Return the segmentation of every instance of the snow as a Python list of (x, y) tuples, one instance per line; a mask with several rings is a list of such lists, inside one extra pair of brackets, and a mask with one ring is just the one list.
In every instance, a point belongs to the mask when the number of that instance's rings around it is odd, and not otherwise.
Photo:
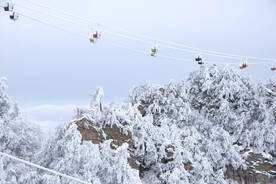
[[(253, 86), (248, 78), (241, 75), (234, 69), (213, 67), (202, 67), (197, 71), (193, 72), (188, 79), (177, 84), (172, 81), (167, 85), (157, 85), (149, 83), (133, 88), (128, 99), (120, 103), (112, 103), (102, 106), (101, 102), (104, 94), (103, 90), (100, 86), (89, 98), (90, 108), (78, 109), (74, 120), (85, 117), (98, 124), (97, 130), (114, 125), (120, 128), (124, 134), (131, 133), (134, 148), (133, 153), (141, 170), (132, 169), (128, 163), (128, 158), (130, 157), (129, 144), (125, 143), (115, 149), (109, 148), (113, 139), (103, 141), (98, 144), (93, 144), (89, 141), (85, 141), (81, 144), (81, 134), (77, 129), (77, 125), (73, 124), (66, 128), (60, 126), (52, 137), (46, 137), (40, 127), (21, 114), (18, 107), (11, 102), (5, 91), (7, 86), (3, 77), (0, 81), (0, 151), (7, 153), (42, 166), (88, 182), (105, 184), (112, 183), (208, 183), (233, 183), (223, 176), (227, 166), (232, 165), (234, 169), (246, 168), (245, 162), (248, 154), (245, 150), (255, 153), (260, 153), (275, 164), (275, 159), (271, 155), (276, 153), (276, 95), (276, 76), (266, 83)], [(0, 162), (0, 182), (17, 183), (75, 183), (68, 179), (58, 177), (50, 173), (1, 157)], [(143, 117), (138, 109), (141, 105), (146, 113)], [(184, 168), (185, 163), (191, 163), (191, 170)], [(272, 92), (268, 94), (268, 88)]]

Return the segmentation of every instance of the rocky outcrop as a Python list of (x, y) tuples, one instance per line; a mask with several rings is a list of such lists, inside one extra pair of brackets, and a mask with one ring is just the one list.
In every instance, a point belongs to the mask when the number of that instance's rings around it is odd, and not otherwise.
[[(131, 132), (123, 133), (121, 129), (116, 125), (107, 125), (101, 128), (97, 123), (91, 121), (88, 117), (85, 116), (81, 118), (71, 122), (67, 125), (69, 126), (74, 123), (78, 126), (78, 129), (82, 136), (81, 145), (85, 141), (92, 141), (93, 144), (99, 144), (106, 140), (112, 140), (110, 146), (112, 149), (116, 149), (124, 143), (129, 143), (129, 148), (130, 158), (128, 158), (128, 162), (132, 169), (136, 169), (142, 171), (147, 169), (139, 168), (138, 162), (134, 155), (134, 149)], [(248, 157), (246, 162), (247, 168), (246, 170), (240, 168), (236, 170), (231, 166), (227, 166), (227, 170), (225, 173), (225, 177), (231, 180), (235, 181), (240, 184), (254, 184), (259, 183), (272, 184), (276, 184), (276, 165), (272, 165), (270, 161), (259, 154), (249, 153)], [(162, 163), (167, 163), (172, 161), (175, 148), (172, 144), (165, 147), (166, 158), (161, 159)], [(182, 163), (186, 170), (192, 174), (193, 174), (193, 166), (191, 162)], [(155, 145), (157, 153), (162, 145), (161, 143)], [(142, 105), (139, 110), (143, 116), (145, 112)]]
[(85, 116), (81, 118), (73, 121), (68, 124), (69, 127), (71, 124), (75, 124), (78, 126), (77, 130), (81, 133), (82, 137), (81, 144), (85, 141), (92, 141), (93, 144), (99, 144), (105, 140), (110, 140), (112, 139), (110, 146), (112, 149), (116, 149), (124, 143), (128, 143), (129, 144), (129, 148), (128, 149), (130, 154), (130, 158), (128, 158), (128, 162), (132, 169), (139, 169), (139, 167), (137, 163), (137, 161), (133, 154), (133, 149), (132, 134), (128, 130), (127, 134), (124, 134), (120, 128), (116, 125), (111, 125), (113, 126), (107, 125), (102, 128), (96, 123), (91, 121), (88, 117)]
[(227, 171), (225, 172), (225, 176), (230, 179), (235, 181), (240, 184), (254, 184), (258, 183), (267, 184), (276, 184), (276, 165), (272, 165), (272, 164), (269, 160), (265, 158), (260, 154), (249, 153), (248, 157), (246, 162), (247, 168), (246, 170), (240, 169), (240, 168), (236, 170), (231, 166), (227, 166)]
[[(130, 131), (126, 134), (122, 133), (122, 130), (116, 125), (111, 125), (113, 126), (107, 125), (102, 128), (96, 123), (92, 122), (88, 117), (85, 116), (83, 117), (70, 122), (67, 127), (75, 123), (78, 127), (78, 131), (82, 134), (81, 144), (85, 141), (90, 141), (94, 144), (99, 144), (105, 140), (110, 140), (112, 139), (110, 146), (112, 149), (116, 149), (124, 143), (128, 143), (129, 145), (129, 149), (130, 157), (128, 160), (128, 162), (132, 169), (142, 170), (137, 163), (137, 157), (136, 159), (133, 153), (134, 149), (134, 148), (132, 140), (132, 135)], [(166, 157), (161, 159), (162, 163), (167, 163), (172, 161), (175, 148), (173, 145), (169, 145), (165, 147)], [(183, 167), (188, 171), (192, 171), (193, 167), (191, 162), (186, 162), (188, 163), (183, 163)], [(154, 145), (156, 146), (156, 151), (159, 152), (162, 145), (163, 144)]]

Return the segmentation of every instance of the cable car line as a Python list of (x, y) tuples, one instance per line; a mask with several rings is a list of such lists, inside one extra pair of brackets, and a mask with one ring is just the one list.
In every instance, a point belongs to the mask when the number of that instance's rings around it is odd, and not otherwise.
[[(39, 13), (55, 18), (57, 18), (64, 21), (75, 24), (81, 26), (91, 29), (95, 29), (90, 26), (85, 24), (83, 24), (73, 21), (57, 16), (53, 15), (40, 11), (33, 9), (17, 3), (14, 3), (17, 5), (29, 10), (34, 11), (38, 13)], [(152, 42), (139, 39), (124, 35), (119, 33), (115, 33), (111, 31), (103, 30), (100, 31), (103, 32), (104, 32), (117, 36), (132, 40), (137, 41), (148, 44), (152, 44)], [(158, 46), (161, 46), (167, 48), (183, 51), (193, 53), (199, 53), (196, 51), (189, 50), (178, 48), (172, 47), (165, 45), (161, 44)], [(234, 58), (237, 59), (241, 59), (239, 58)], [(211, 55), (213, 54), (208, 54)], [(222, 57), (224, 57), (223, 55)]]
[(61, 173), (51, 169), (49, 169), (45, 167), (30, 162), (16, 157), (2, 152), (0, 152), (0, 156), (1, 155), (8, 158), (25, 164), (30, 166), (35, 167), (38, 169), (43, 170), (50, 173), (61, 176), (65, 178), (67, 178), (71, 180), (73, 180), (80, 183), (87, 184), (93, 184), (88, 182), (87, 182), (71, 176)]
[[(57, 16), (53, 15), (40, 11), (24, 6), (20, 4), (16, 3), (16, 5), (20, 6), (26, 9), (49, 16), (55, 18), (57, 18), (64, 21), (78, 25), (91, 29), (95, 29), (90, 26), (85, 24), (81, 24), (77, 22), (73, 21)], [(115, 33), (111, 31), (101, 29), (101, 32), (104, 32), (117, 36), (132, 40), (137, 41), (148, 44), (152, 44), (152, 42), (139, 39), (124, 35), (119, 33)], [(197, 53), (197, 51), (188, 50), (177, 48), (172, 47), (160, 44), (160, 46), (173, 49), (184, 51), (186, 52)], [(235, 59), (237, 59), (236, 57)]]
[[(31, 17), (17, 11), (13, 11), (24, 17), (29, 19), (54, 28), (57, 29), (73, 34), (79, 36), (83, 38), (87, 38), (87, 36), (82, 34), (81, 34), (71, 31), (68, 30), (45, 22)], [(128, 47), (117, 44), (111, 43), (113, 42), (103, 41), (102, 39), (101, 43), (102, 43), (113, 46), (129, 50), (140, 53), (147, 54), (148, 54), (148, 52), (136, 49), (135, 49)], [(185, 61), (193, 62), (193, 60), (189, 59), (187, 59), (175, 57), (163, 55), (157, 55), (160, 57), (170, 59)], [(236, 63), (232, 63), (214, 62), (206, 62), (204, 63), (215, 64), (238, 64)], [(259, 62), (260, 63), (249, 63), (252, 64), (264, 64)], [(70, 21), (66, 19), (65, 19), (63, 20)], [(57, 18), (59, 17), (53, 16)], [(0, 7), (2, 7), (1, 5)], [(29, 7), (28, 9), (30, 9)], [(83, 25), (82, 23), (81, 25)]]
[[(50, 24), (45, 22), (31, 17), (20, 12), (16, 11), (13, 11), (24, 17), (29, 19), (54, 28), (63, 31), (79, 36), (83, 38), (89, 38), (86, 35), (77, 33), (72, 31), (70, 31), (64, 28)], [(115, 44), (111, 42), (101, 40), (101, 44), (102, 43), (113, 46), (129, 50), (140, 53), (147, 54), (149, 53), (146, 51), (139, 50), (117, 44)], [(185, 61), (193, 62), (193, 60), (189, 59), (187, 59), (175, 57), (163, 55), (158, 55), (158, 57), (160, 57), (170, 59)], [(205, 63), (214, 64), (237, 64), (235, 63), (225, 63), (211, 62), (207, 62)]]
[(55, 8), (50, 7), (36, 2), (29, 0), (24, 0), (26, 1), (36, 5), (39, 6), (49, 9), (53, 11), (55, 11), (65, 15), (69, 16), (82, 20), (95, 24), (98, 24), (98, 22), (94, 22), (88, 19), (78, 16), (62, 11)]
[[(34, 18), (32, 17), (13, 10), (13, 7), (11, 11), (14, 14), (9, 17), (14, 20), (17, 20), (19, 14), (27, 18), (38, 22), (61, 30), (67, 32), (86, 38), (88, 38), (88, 36), (71, 31), (58, 26), (53, 25)], [(96, 29), (89, 26), (90, 25), (83, 24), (53, 15), (49, 14), (50, 13), (41, 12), (25, 6), (16, 3), (16, 5), (17, 5), (30, 10), (33, 11), (44, 14), (48, 16), (49, 16), (78, 25), (89, 28), (89, 29), (96, 30), (96, 34), (93, 34), (93, 37), (98, 39), (98, 33)], [(121, 34), (112, 32), (112, 31), (103, 30), (103, 32), (105, 32), (118, 36), (137, 41), (143, 42), (149, 44), (153, 43), (151, 42), (135, 38)], [(109, 42), (103, 41), (102, 43), (126, 49), (145, 54), (148, 54), (148, 52), (139, 50), (116, 44)], [(190, 50), (179, 48), (174, 47), (161, 44), (160, 45), (160, 46), (177, 50), (186, 51), (184, 52), (198, 53), (198, 52)], [(162, 55), (157, 55), (160, 57), (178, 60), (185, 61), (193, 61), (193, 60)], [(224, 55), (219, 55), (207, 53), (203, 53), (206, 55), (236, 59), (240, 59), (242, 58), (238, 58)], [(225, 65), (233, 64), (237, 65), (237, 63), (232, 63), (226, 62), (228, 63), (220, 62), (207, 62), (205, 63), (220, 64), (227, 64)], [(195, 62), (196, 61), (201, 65), (204, 63), (201, 57), (199, 62), (197, 59), (199, 58), (195, 58)], [(246, 64), (242, 64), (242, 68), (240, 64), (240, 69), (246, 68), (248, 65), (246, 60)], [(266, 64), (269, 62), (265, 62), (251, 63), (250, 61), (250, 64)], [(272, 65), (271, 68), (272, 71), (275, 71), (275, 65)], [(156, 56), (157, 51), (157, 49), (155, 53), (151, 53), (152, 56)], [(268, 63), (275, 63), (275, 61), (272, 62), (272, 61)], [(93, 40), (92, 42), (90, 37), (90, 39), (91, 42), (95, 43)], [(14, 2), (13, 5), (15, 4)], [(99, 22), (98, 25), (99, 27)], [(97, 35), (96, 37), (94, 36)]]
[(92, 27), (85, 24), (78, 23), (78, 22), (63, 18), (58, 16), (52, 15), (48, 13), (41, 11), (33, 9), (17, 3), (13, 3), (16, 5), (29, 10), (42, 14), (44, 14), (44, 15), (59, 19), (63, 21), (78, 25), (84, 27), (91, 29), (93, 29)]
[[(36, 10), (30, 8), (16, 3), (17, 4), (22, 7), (33, 11), (47, 15), (55, 18), (59, 18), (60, 19), (68, 22), (77, 24), (84, 27), (91, 28), (90, 26), (83, 24), (78, 23), (73, 21), (56, 16), (43, 12)], [(43, 5), (39, 3), (34, 2), (29, 0), (24, 0), (30, 2), (39, 6), (41, 6), (51, 10), (56, 11), (63, 14), (71, 16), (75, 18), (81, 19), (86, 21), (89, 22), (90, 22), (90, 20), (77, 16), (71, 14), (55, 9), (48, 6)], [(152, 43), (151, 41), (147, 41), (135, 38), (121, 34), (112, 32), (113, 31), (101, 30), (102, 32), (106, 32), (113, 35), (122, 37), (124, 38), (149, 44), (153, 44)], [(185, 49), (179, 48), (174, 47), (161, 44), (159, 46), (171, 49), (187, 52), (194, 53), (198, 53), (198, 51), (189, 50)], [(240, 58), (234, 57), (229, 57), (218, 55), (213, 54), (205, 53), (207, 55), (220, 57), (236, 59), (242, 59), (239, 57)], [(155, 40), (158, 41), (164, 42), (165, 41), (159, 40)], [(96, 24), (96, 22), (91, 22), (94, 24)], [(101, 24), (101, 26), (107, 26)], [(112, 28), (114, 28), (113, 26)]]
[(13, 11), (24, 17), (34, 21), (38, 22), (42, 24), (44, 24), (51, 27), (67, 32), (73, 34), (84, 38), (88, 38), (86, 35), (80, 34), (66, 29), (58, 26), (53, 25), (37, 19), (33, 18), (30, 16), (24, 14), (17, 11)]
[[(22, 5), (17, 3), (14, 3), (17, 5), (32, 11), (46, 15), (52, 17), (57, 18), (64, 21), (75, 24), (81, 26), (91, 29), (95, 29), (88, 25), (79, 23), (74, 21), (69, 20), (58, 16), (52, 15), (51, 14), (36, 10)], [(143, 43), (152, 44), (152, 42), (139, 39), (124, 35), (119, 33), (115, 33), (111, 31), (103, 30), (100, 31), (104, 32), (117, 36), (132, 40), (141, 42)], [(161, 44), (159, 44), (159, 46), (171, 49), (187, 52), (194, 53), (198, 54), (198, 51), (189, 50), (181, 48), (178, 48)], [(232, 56), (220, 55), (208, 53), (203, 53), (206, 55), (208, 55), (218, 57), (234, 59), (238, 59), (239, 60), (243, 58), (236, 56)], [(268, 63), (266, 62), (261, 62), (264, 63)], [(53, 10), (57, 11), (56, 9)], [(47, 8), (49, 8), (48, 5)], [(26, 0), (28, 1), (30, 0)], [(70, 13), (69, 15), (71, 15)]]
[[(22, 16), (29, 19), (54, 28), (63, 31), (79, 36), (83, 38), (88, 38), (87, 35), (82, 34), (74, 32), (58, 26), (39, 20), (27, 15), (17, 11), (13, 11), (16, 13), (17, 13)], [(102, 39), (101, 43), (102, 43), (113, 46), (129, 50), (140, 53), (147, 54), (148, 54), (148, 52), (136, 49), (135, 49), (128, 47), (117, 44), (111, 43), (113, 42), (103, 41)], [(175, 57), (163, 55), (160, 55), (159, 53), (158, 57), (183, 61), (194, 62), (193, 60), (189, 59), (187, 59)], [(238, 63), (233, 63), (215, 62), (206, 62), (204, 63), (213, 64), (218, 64), (227, 65), (232, 64), (236, 64)], [(262, 64), (260, 63), (255, 63), (256, 64)], [(254, 64), (254, 63), (250, 63), (250, 64)]]
[[(89, 39), (88, 38), (86, 35), (81, 34), (71, 31), (68, 30), (64, 28), (50, 24), (45, 22), (31, 17), (20, 12), (16, 11), (13, 11), (24, 17), (29, 19), (54, 28), (63, 31), (79, 36), (83, 38)], [(128, 47), (117, 44), (115, 44), (111, 42), (101, 40), (101, 43), (117, 47), (129, 50), (136, 52), (146, 54), (150, 54), (146, 51), (142, 51), (142, 50), (135, 49)], [(174, 57), (163, 55), (159, 55), (159, 57), (174, 59), (185, 61), (188, 61), (193, 62), (193, 60), (181, 58)], [(220, 63), (223, 64), (225, 63)]]
[[(140, 34), (139, 34), (118, 28), (113, 26), (102, 24), (100, 26), (107, 27), (123, 32), (148, 39), (153, 40), (164, 43), (177, 46), (191, 49), (195, 50), (197, 50), (192, 53), (197, 53), (202, 50), (202, 54), (207, 55), (218, 57), (222, 57), (222, 55), (224, 55), (223, 57), (225, 58), (240, 59), (244, 59), (244, 58), (256, 60), (271, 61), (275, 62), (276, 60), (276, 59), (267, 58), (259, 57), (246, 56), (228, 53), (215, 51), (211, 50), (196, 48), (198, 47), (193, 47), (185, 45), (179, 44), (158, 39)], [(24, 0), (26, 1), (33, 4), (61, 13), (78, 19), (89, 22), (90, 23), (97, 24), (97, 22), (94, 22), (85, 18), (68, 13), (42, 4), (35, 2), (31, 0)], [(188, 52), (188, 51), (183, 49), (182, 51)], [(175, 49), (175, 47), (171, 47), (170, 48)], [(179, 47), (178, 50), (181, 50)], [(168, 46), (166, 47), (168, 48), (170, 47)], [(165, 46), (163, 45), (162, 45), (163, 47)], [(192, 51), (190, 50), (189, 50), (190, 52)], [(209, 54), (212, 53), (214, 54)]]

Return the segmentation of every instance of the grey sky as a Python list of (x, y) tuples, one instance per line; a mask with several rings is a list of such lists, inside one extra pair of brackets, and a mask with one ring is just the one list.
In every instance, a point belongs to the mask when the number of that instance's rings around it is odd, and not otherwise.
[[(148, 80), (154, 83), (167, 84), (172, 78), (177, 82), (188, 77), (189, 73), (200, 67), (195, 63), (159, 58), (153, 58), (149, 56), (118, 48), (98, 43), (93, 45), (87, 40), (81, 38), (32, 21), (22, 17), (14, 22), (8, 19), (9, 14), (0, 9), (0, 55), (0, 75), (8, 78), (8, 92), (12, 99), (25, 107), (38, 106), (46, 104), (58, 105), (77, 104), (85, 105), (89, 96), (98, 86), (103, 86), (105, 93), (105, 102), (120, 101), (127, 98), (129, 91), (133, 86), (143, 84)], [(105, 0), (101, 1), (89, 0), (77, 1), (53, 0), (41, 1), (37, 2), (93, 20), (110, 25), (149, 36), (155, 37), (177, 43), (213, 50), (251, 56), (276, 58), (276, 0), (213, 0), (209, 1), (203, 0), (186, 1), (182, 0), (166, 1), (154, 0), (148, 1), (144, 0), (134, 1), (125, 0), (109, 1)], [(264, 65), (252, 65), (241, 73), (251, 76), (254, 83), (260, 80), (264, 81), (276, 74), (269, 70), (270, 64)], [(145, 50), (150, 50), (151, 44), (143, 44), (102, 33), (102, 40), (110, 41), (134, 48)], [(89, 35), (90, 32), (45, 16), (34, 13), (22, 8), (14, 7), (18, 10), (39, 19)], [(193, 59), (195, 54), (172, 51), (168, 49), (163, 49), (161, 54)], [(232, 60), (220, 58), (210, 58), (205, 56), (207, 61), (232, 62)], [(22, 0), (16, 0), (16, 2), (34, 9), (37, 7)]]

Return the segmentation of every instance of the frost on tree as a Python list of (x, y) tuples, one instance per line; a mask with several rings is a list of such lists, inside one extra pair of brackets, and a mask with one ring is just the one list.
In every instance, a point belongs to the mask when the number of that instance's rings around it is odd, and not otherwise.
[[(0, 146), (0, 151), (29, 161), (35, 161), (36, 157), (36, 153), (43, 147), (43, 142), (44, 140), (43, 133), (39, 126), (33, 123), (22, 115), (19, 110), (17, 104), (12, 104), (9, 97), (6, 93), (5, 90), (7, 87), (5, 83), (5, 78), (0, 79)], [(3, 183), (30, 183), (38, 181), (39, 175), (37, 174), (37, 170), (26, 165), (9, 159), (9, 158), (2, 157), (0, 163), (0, 171), (3, 167), (5, 172), (6, 173), (2, 173), (3, 179), (1, 176), (1, 179), (6, 182), (0, 182)]]
[[(168, 85), (164, 86), (149, 84), (134, 88), (130, 96), (130, 101), (133, 105), (137, 104), (142, 105), (142, 108), (145, 113), (145, 118), (152, 117), (152, 124), (160, 128), (155, 133), (147, 131), (144, 133), (151, 136), (144, 136), (144, 141), (140, 140), (144, 145), (143, 151), (144, 155), (140, 153), (141, 161), (146, 169), (154, 170), (155, 166), (158, 162), (158, 169), (154, 172), (160, 174), (160, 163), (163, 170), (160, 180), (170, 181), (171, 174), (164, 175), (169, 169), (170, 173), (179, 169), (174, 161), (162, 164), (151, 153), (156, 153), (154, 146), (147, 145), (161, 145), (169, 141), (177, 149), (183, 149), (182, 160), (193, 162), (194, 171), (193, 176), (185, 176), (191, 183), (198, 182), (208, 183), (227, 182), (223, 175), (227, 165), (231, 165), (236, 169), (240, 167), (245, 169), (245, 162), (246, 156), (240, 151), (259, 147), (259, 152), (267, 151), (271, 153), (275, 152), (275, 119), (271, 119), (273, 113), (266, 109), (269, 107), (260, 108), (263, 106), (256, 88), (250, 84), (250, 80), (246, 77), (241, 76), (236, 70), (228, 68), (220, 69), (214, 66), (209, 68), (201, 67), (199, 71), (192, 73), (188, 79), (177, 84), (172, 82)], [(165, 146), (161, 146), (164, 152), (157, 153), (157, 158), (166, 158), (166, 154), (164, 154)], [(267, 113), (266, 118), (270, 117), (270, 120), (259, 119)], [(172, 125), (176, 125), (180, 129), (172, 131)], [(162, 135), (163, 128), (169, 131)], [(273, 105), (269, 99), (267, 103)], [(174, 141), (172, 138), (179, 135)], [(259, 138), (256, 136), (261, 133)], [(153, 131), (154, 127), (149, 129)]]
[[(0, 119), (0, 145), (2, 150), (71, 176), (90, 182), (107, 184), (126, 183), (166, 183), (170, 184), (181, 183), (204, 183), (208, 184), (219, 183), (234, 183), (224, 176), (230, 165), (233, 169), (246, 169), (248, 152), (262, 154), (268, 162), (275, 163), (276, 147), (276, 77), (272, 78), (266, 83), (253, 86), (248, 78), (239, 74), (237, 70), (229, 68), (221, 69), (215, 66), (203, 67), (190, 74), (189, 78), (178, 83), (172, 81), (167, 85), (158, 85), (149, 83), (134, 88), (126, 101), (119, 103), (111, 103), (105, 106), (101, 105), (104, 94), (103, 90), (100, 86), (89, 99), (90, 109), (77, 109), (74, 122), (84, 117), (94, 124), (85, 124), (86, 129), (93, 125), (95, 132), (100, 134), (101, 138), (94, 144), (90, 141), (83, 141), (77, 125), (71, 123), (65, 128), (59, 127), (55, 136), (47, 140), (40, 136), (40, 131), (28, 120), (21, 115), (18, 107), (10, 102), (8, 95), (4, 91), (6, 87), (3, 79), (1, 83), (0, 99), (3, 103)], [(0, 175), (7, 181), (26, 183), (30, 181), (37, 183), (75, 183), (67, 179), (14, 162), (4, 158), (0, 158)], [(111, 130), (113, 126), (117, 127), (123, 135), (129, 136), (131, 140), (114, 146), (114, 138), (104, 131), (108, 126)], [(131, 156), (138, 166), (139, 170), (131, 168), (128, 160)]]
[(6, 114), (9, 112), (10, 108), (10, 99), (6, 93), (5, 90), (7, 87), (6, 82), (5, 84), (6, 78), (4, 77), (2, 78), (0, 78), (0, 118), (4, 119)]
[(275, 134), (276, 130), (276, 77), (269, 79), (267, 83), (263, 84), (259, 84), (257, 87), (257, 92), (259, 97), (260, 103), (259, 109), (262, 113), (258, 116), (248, 128), (243, 136), (249, 146), (253, 148), (255, 152), (259, 153), (263, 153), (263, 152), (276, 154), (276, 138)]
[(94, 94), (92, 94), (89, 100), (90, 101), (90, 105), (91, 109), (100, 108), (98, 109), (102, 110), (102, 103), (101, 101), (104, 95), (104, 91), (103, 91), (102, 87), (98, 87), (96, 91), (95, 90)]
[(220, 69), (215, 66), (208, 68), (203, 67), (199, 70), (191, 74), (188, 80), (190, 84), (190, 91), (191, 103), (194, 108), (210, 120), (223, 125), (223, 126), (229, 133), (234, 134), (237, 141), (245, 127), (244, 124), (250, 124), (253, 118), (257, 117), (260, 113), (257, 108), (259, 104), (256, 92), (254, 88), (250, 83), (249, 78), (241, 76), (235, 69), (231, 69), (227, 68), (223, 69)]
[[(61, 127), (58, 128), (55, 136), (47, 142), (46, 149), (41, 150), (41, 151), (38, 155), (37, 160), (38, 164), (43, 166), (60, 172), (79, 179), (89, 182), (93, 182), (97, 177), (97, 171), (99, 166), (102, 162), (98, 148), (90, 142), (84, 142), (84, 144), (80, 145), (81, 139), (81, 135), (77, 130), (76, 125), (71, 125), (67, 130)], [(40, 172), (43, 181), (51, 182), (55, 181), (55, 175), (53, 175), (43, 171), (44, 172)], [(74, 182), (66, 178), (61, 178), (55, 183), (74, 183)]]

